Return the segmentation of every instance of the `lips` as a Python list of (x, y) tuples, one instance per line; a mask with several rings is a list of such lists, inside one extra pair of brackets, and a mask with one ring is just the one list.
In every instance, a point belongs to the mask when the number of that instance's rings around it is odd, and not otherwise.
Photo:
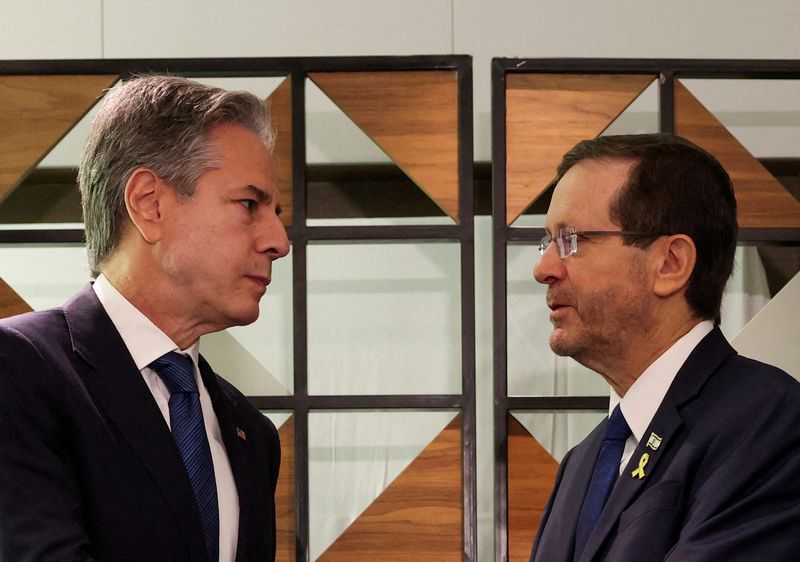
[(572, 306), (568, 300), (562, 300), (564, 295), (556, 295), (552, 292), (548, 291), (546, 298), (546, 303), (549, 308), (553, 311), (557, 310), (564, 307)]
[(248, 275), (247, 278), (259, 284), (266, 288), (270, 283), (271, 281), (268, 277), (264, 277), (253, 275)]

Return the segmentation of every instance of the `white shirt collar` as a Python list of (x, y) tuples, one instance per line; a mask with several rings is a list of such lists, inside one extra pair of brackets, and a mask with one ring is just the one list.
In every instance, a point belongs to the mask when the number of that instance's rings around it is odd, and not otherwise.
[(102, 273), (97, 278), (93, 285), (93, 289), (101, 303), (123, 340), (136, 366), (140, 371), (158, 358), (171, 351), (176, 351), (184, 353), (192, 359), (195, 365), (198, 365), (199, 341), (185, 350), (180, 350), (176, 344), (148, 318), (124, 297)]
[(641, 440), (675, 377), (690, 354), (705, 336), (713, 330), (714, 325), (712, 320), (704, 320), (695, 325), (691, 330), (679, 339), (647, 368), (637, 379), (622, 399), (612, 388), (609, 403), (609, 416), (618, 403), (636, 441)]

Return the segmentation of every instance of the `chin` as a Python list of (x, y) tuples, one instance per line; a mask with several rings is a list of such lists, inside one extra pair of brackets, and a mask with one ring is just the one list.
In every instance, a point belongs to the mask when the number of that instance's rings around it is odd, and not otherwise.
[(256, 306), (252, 309), (242, 310), (234, 313), (230, 316), (232, 324), (230, 325), (239, 326), (245, 326), (251, 324), (257, 320), (259, 316), (260, 310), (258, 306)]
[(575, 343), (570, 341), (566, 334), (561, 329), (555, 329), (551, 335), (549, 341), (550, 348), (556, 355), (573, 357), (577, 351)]

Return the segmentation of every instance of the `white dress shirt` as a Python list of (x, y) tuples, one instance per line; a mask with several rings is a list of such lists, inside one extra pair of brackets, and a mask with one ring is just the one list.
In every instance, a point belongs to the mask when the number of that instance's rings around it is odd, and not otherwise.
[(621, 399), (612, 387), (609, 404), (609, 416), (618, 403), (632, 433), (626, 442), (619, 468), (621, 474), (646, 431), (665, 396), (677, 373), (693, 350), (706, 335), (712, 331), (714, 326), (712, 320), (705, 320), (700, 322), (678, 340), (651, 364), (638, 378)]
[(219, 562), (231, 562), (235, 560), (238, 536), (239, 514), (238, 494), (226, 450), (222, 440), (218, 421), (207, 390), (204, 385), (198, 367), (199, 341), (185, 350), (180, 350), (175, 343), (136, 308), (101, 274), (93, 284), (93, 289), (109, 317), (122, 338), (136, 366), (140, 371), (168, 426), (170, 425), (169, 405), (170, 392), (158, 374), (147, 365), (170, 351), (176, 351), (191, 358), (198, 387), (201, 407), (213, 463), (218, 496), (219, 516)]

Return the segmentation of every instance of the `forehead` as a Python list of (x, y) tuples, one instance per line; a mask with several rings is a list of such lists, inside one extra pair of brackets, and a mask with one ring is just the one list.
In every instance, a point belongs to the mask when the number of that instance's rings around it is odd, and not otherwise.
[(260, 138), (252, 131), (238, 124), (221, 124), (212, 128), (208, 136), (220, 152), (220, 164), (219, 169), (224, 171), (231, 176), (232, 182), (243, 182), (242, 185), (254, 185), (263, 189), (277, 189), (276, 182), (276, 172), (271, 153)]
[(593, 159), (581, 161), (568, 170), (555, 187), (547, 215), (547, 226), (552, 232), (562, 226), (571, 226), (577, 229), (596, 230), (615, 226), (609, 216), (609, 205), (627, 179), (634, 161), (621, 159)]

